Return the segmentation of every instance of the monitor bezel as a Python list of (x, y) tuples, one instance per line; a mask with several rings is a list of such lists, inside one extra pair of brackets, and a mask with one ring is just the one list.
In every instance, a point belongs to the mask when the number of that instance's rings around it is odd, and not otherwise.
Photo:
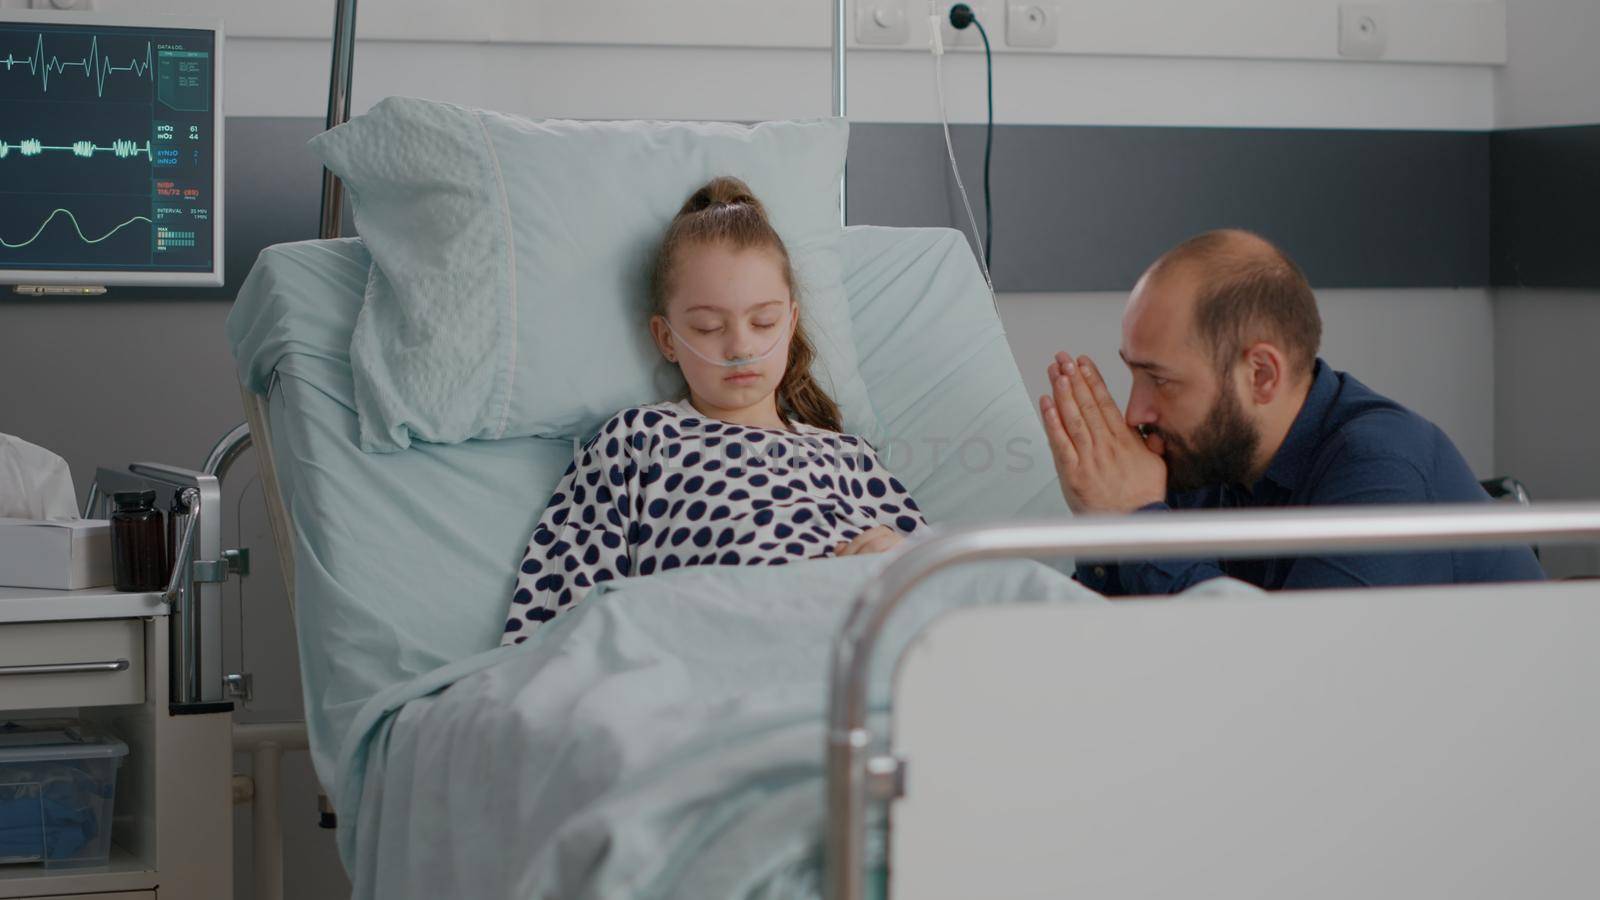
[(219, 18), (91, 11), (48, 11), (0, 9), (0, 24), (74, 25), (87, 27), (164, 28), (209, 31), (214, 35), (213, 68), (214, 75), (213, 130), (214, 134), (212, 228), (213, 265), (207, 272), (184, 272), (101, 270), (32, 269), (10, 268), (0, 261), (0, 285), (47, 285), (216, 287), (224, 284), (224, 211), (225, 207), (224, 162), (225, 115), (223, 111), (225, 65), (223, 20)]

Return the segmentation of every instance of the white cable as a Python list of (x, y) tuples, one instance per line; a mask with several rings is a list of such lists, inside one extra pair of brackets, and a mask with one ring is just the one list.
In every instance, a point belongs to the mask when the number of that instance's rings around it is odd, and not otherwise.
[[(951, 138), (942, 77), (942, 66), (943, 48), (941, 21), (936, 9), (937, 0), (930, 0), (930, 26), (933, 34), (930, 43), (934, 62), (936, 91), (943, 134), (951, 170), (967, 216), (976, 246), (981, 248), (983, 243), (969, 199), (959, 172)], [(998, 304), (991, 276), (983, 254), (980, 250), (975, 253), (995, 308), (998, 314)]]

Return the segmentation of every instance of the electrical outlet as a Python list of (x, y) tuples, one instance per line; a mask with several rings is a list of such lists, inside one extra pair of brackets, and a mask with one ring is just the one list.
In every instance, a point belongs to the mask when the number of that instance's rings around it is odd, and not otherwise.
[(1059, 5), (1047, 2), (1013, 2), (1007, 4), (1006, 31), (1006, 44), (1015, 47), (1048, 48), (1056, 45), (1058, 36)]
[[(956, 48), (982, 48), (983, 41), (976, 25), (971, 25), (965, 29), (957, 31), (950, 23), (949, 12), (956, 2), (946, 2), (939, 5), (941, 12), (941, 28), (944, 45), (947, 49)], [(969, 2), (965, 3), (973, 10), (975, 17), (984, 27), (990, 36), (991, 43), (997, 42), (999, 21), (992, 12), (993, 6), (988, 2)]]
[(1373, 60), (1382, 58), (1386, 50), (1388, 26), (1385, 6), (1381, 4), (1363, 3), (1347, 3), (1340, 6), (1339, 55), (1349, 58)]
[(905, 44), (909, 39), (909, 20), (907, 12), (908, 0), (859, 0), (856, 4), (856, 39), (860, 44), (883, 45)]

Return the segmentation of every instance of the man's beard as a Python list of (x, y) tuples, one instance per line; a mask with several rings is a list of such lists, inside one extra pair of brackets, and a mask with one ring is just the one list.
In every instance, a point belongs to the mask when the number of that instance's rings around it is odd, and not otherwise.
[(1246, 416), (1235, 392), (1224, 382), (1218, 398), (1204, 421), (1190, 437), (1183, 437), (1162, 429), (1149, 429), (1150, 433), (1159, 434), (1164, 441), (1168, 471), (1167, 484), (1169, 492), (1180, 493), (1214, 485), (1244, 484), (1253, 466), (1260, 436)]

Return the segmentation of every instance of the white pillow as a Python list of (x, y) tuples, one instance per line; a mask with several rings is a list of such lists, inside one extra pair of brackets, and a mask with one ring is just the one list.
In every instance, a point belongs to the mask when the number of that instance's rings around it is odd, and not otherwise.
[(350, 347), (362, 447), (368, 451), (401, 450), (413, 439), (443, 443), (520, 436), (584, 438), (619, 408), (669, 398), (683, 389), (680, 376), (660, 359), (648, 337), (648, 268), (665, 228), (689, 194), (716, 175), (737, 175), (760, 197), (790, 253), (801, 284), (802, 315), (819, 355), (813, 373), (841, 406), (845, 428), (876, 442), (881, 433), (858, 368), (842, 280), (838, 191), (849, 130), (842, 118), (756, 124), (535, 120), (412, 98), (387, 98), (366, 114), (313, 139), (310, 147), (350, 190), (357, 226), (375, 262)]

